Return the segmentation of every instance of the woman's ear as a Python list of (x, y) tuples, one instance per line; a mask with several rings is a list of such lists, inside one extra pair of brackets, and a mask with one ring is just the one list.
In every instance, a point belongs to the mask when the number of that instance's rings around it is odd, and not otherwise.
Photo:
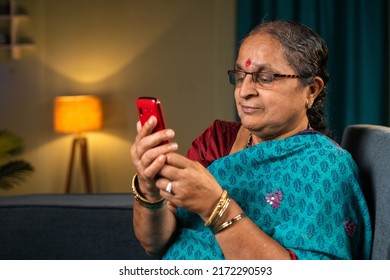
[(314, 81), (309, 87), (309, 89), (307, 97), (307, 104), (309, 104), (311, 106), (314, 102), (314, 101), (317, 97), (323, 90), (325, 86), (324, 81), (318, 76), (317, 75), (314, 79)]

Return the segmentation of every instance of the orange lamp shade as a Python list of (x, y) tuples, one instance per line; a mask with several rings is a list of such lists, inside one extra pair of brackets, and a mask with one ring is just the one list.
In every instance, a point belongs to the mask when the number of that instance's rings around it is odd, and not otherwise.
[(102, 113), (101, 102), (99, 98), (87, 95), (83, 95), (79, 96), (60, 96), (55, 98), (54, 111), (54, 129), (56, 132), (69, 133), (79, 133), (87, 131), (95, 131), (101, 129), (102, 125)]

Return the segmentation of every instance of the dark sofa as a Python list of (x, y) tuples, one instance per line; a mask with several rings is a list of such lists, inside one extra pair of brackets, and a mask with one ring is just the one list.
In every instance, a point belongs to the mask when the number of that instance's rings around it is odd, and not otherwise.
[(349, 125), (344, 131), (342, 145), (346, 149), (351, 153), (359, 168), (363, 190), (368, 206), (370, 212), (373, 229), (373, 243), (371, 259), (378, 260), (390, 260), (390, 205), (389, 201), (390, 197), (390, 127), (375, 125), (363, 124)]
[(45, 194), (41, 195), (0, 196), (0, 259), (30, 260), (34, 259), (47, 260), (62, 260), (66, 259), (77, 260), (87, 259), (91, 260), (150, 259), (144, 252), (134, 234), (132, 221), (133, 209), (133, 196), (129, 194)]

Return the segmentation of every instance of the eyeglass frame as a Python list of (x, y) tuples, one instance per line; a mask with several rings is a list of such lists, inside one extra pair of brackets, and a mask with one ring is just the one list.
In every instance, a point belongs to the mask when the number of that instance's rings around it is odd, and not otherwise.
[[(238, 72), (244, 73), (245, 74), (244, 79), (245, 79), (247, 75), (251, 75), (252, 79), (252, 81), (254, 84), (258, 84), (262, 86), (264, 85), (260, 83), (257, 80), (260, 74), (269, 74), (272, 78), (271, 83), (273, 84), (267, 88), (272, 88), (275, 78), (302, 78), (302, 76), (301, 75), (287, 74), (282, 74), (271, 72), (264, 71), (252, 72), (248, 72), (241, 70), (228, 70), (227, 72), (229, 77), (229, 81), (232, 85), (237, 86), (237, 82), (233, 83), (232, 82), (231, 77), (231, 73), (235, 74)], [(242, 82), (238, 83), (241, 84), (242, 84)]]

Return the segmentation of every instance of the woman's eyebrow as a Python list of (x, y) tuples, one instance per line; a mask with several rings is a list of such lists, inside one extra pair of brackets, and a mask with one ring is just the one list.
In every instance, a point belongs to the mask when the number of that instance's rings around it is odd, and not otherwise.
[[(270, 64), (260, 64), (252, 63), (253, 66), (255, 66), (256, 71), (252, 71), (254, 72), (269, 71), (273, 71), (273, 69)], [(235, 69), (237, 70), (241, 70), (246, 69), (243, 66), (238, 63), (235, 64)]]
[(243, 70), (243, 69), (240, 64), (236, 63), (234, 68), (237, 70)]

